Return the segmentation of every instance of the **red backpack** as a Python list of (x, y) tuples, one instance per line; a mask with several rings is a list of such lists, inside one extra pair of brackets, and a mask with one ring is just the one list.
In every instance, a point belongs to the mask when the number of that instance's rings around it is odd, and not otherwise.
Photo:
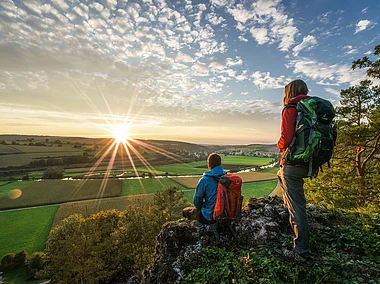
[(219, 178), (218, 183), (216, 202), (214, 209), (213, 215), (213, 219), (220, 222), (231, 222), (235, 220), (240, 219), (242, 206), (243, 197), (241, 193), (242, 179), (238, 176), (234, 174), (225, 174)]

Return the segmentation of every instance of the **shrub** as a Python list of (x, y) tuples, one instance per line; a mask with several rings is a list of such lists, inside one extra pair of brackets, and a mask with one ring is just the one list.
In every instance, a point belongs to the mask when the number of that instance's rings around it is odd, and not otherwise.
[(27, 254), (25, 250), (18, 252), (14, 257), (14, 262), (13, 260), (14, 266), (15, 267), (19, 267), (25, 265), (27, 257)]
[(28, 265), (28, 280), (30, 280), (35, 279), (36, 275), (36, 273), (44, 268), (46, 261), (46, 257), (44, 253), (42, 252), (36, 252), (32, 254), (33, 255), (29, 258)]
[(8, 269), (13, 267), (14, 261), (15, 256), (14, 253), (9, 253), (5, 255), (4, 255), (1, 260), (1, 264), (0, 267), (3, 269)]

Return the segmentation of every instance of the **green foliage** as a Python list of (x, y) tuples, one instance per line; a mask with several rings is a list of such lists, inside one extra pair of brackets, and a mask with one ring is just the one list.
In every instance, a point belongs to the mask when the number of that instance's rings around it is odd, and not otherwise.
[(26, 251), (24, 250), (21, 251), (15, 254), (14, 261), (14, 267), (19, 267), (25, 265), (27, 257), (28, 256)]
[(28, 280), (35, 279), (37, 273), (43, 269), (45, 265), (46, 261), (46, 255), (42, 252), (36, 252), (32, 254), (28, 261)]
[(183, 208), (191, 205), (184, 196), (184, 193), (178, 191), (177, 187), (169, 187), (164, 190), (156, 192), (153, 199), (153, 210), (157, 211), (161, 220), (166, 221), (176, 220), (181, 216)]
[(185, 272), (185, 276), (182, 280), (183, 283), (245, 283), (249, 282), (248, 271), (237, 258), (236, 259), (232, 252), (227, 252), (223, 249), (219, 248), (210, 249), (204, 248), (200, 254), (194, 255), (184, 260), (183, 267)]
[[(369, 80), (364, 80), (357, 85), (341, 91), (341, 106), (337, 108), (338, 137), (332, 162), (332, 169), (320, 174), (317, 179), (306, 184), (308, 199), (315, 203), (324, 203), (337, 208), (360, 209), (370, 210), (374, 212), (380, 212), (379, 201), (380, 203), (380, 175), (379, 158), (378, 154), (380, 145), (380, 86), (376, 86)], [(367, 56), (362, 59), (358, 60), (353, 63), (353, 69), (357, 68), (368, 67), (367, 72), (368, 77), (379, 78), (379, 60), (375, 61), (369, 60)], [(375, 47), (375, 54), (379, 53), (380, 45)]]
[(1, 260), (1, 266), (0, 264), (1, 269), (8, 269), (12, 268), (14, 264), (14, 260), (15, 254), (13, 253), (8, 253), (4, 255)]
[(125, 283), (133, 275), (137, 273), (148, 264), (154, 251), (155, 238), (161, 228), (162, 223), (158, 222), (155, 212), (151, 211), (148, 206), (142, 205), (138, 206), (130, 206), (123, 212), (115, 210), (102, 211), (89, 217), (85, 218), (80, 215), (73, 215), (69, 217), (51, 231), (47, 243), (46, 250), (47, 264), (41, 276), (51, 278), (57, 283), (96, 283), (100, 282), (109, 283)]
[(50, 167), (45, 170), (43, 174), (43, 179), (62, 179), (64, 175), (65, 172), (63, 168), (55, 167)]

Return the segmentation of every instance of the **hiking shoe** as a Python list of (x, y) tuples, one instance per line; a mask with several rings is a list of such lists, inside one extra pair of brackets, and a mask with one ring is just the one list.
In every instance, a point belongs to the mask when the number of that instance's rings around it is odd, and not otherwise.
[(286, 260), (292, 261), (299, 265), (307, 267), (313, 267), (315, 266), (315, 262), (313, 258), (310, 256), (304, 257), (299, 254), (293, 250), (289, 250), (285, 249), (283, 251), (283, 255)]

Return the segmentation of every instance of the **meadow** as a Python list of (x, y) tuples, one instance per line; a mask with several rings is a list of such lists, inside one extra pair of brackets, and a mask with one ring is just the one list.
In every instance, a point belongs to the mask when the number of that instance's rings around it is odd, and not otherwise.
[(50, 207), (31, 208), (19, 210), (4, 211), (0, 211), (0, 257), (7, 253), (11, 252), (16, 253), (24, 249), (29, 255), (36, 251), (43, 251), (50, 230), (56, 213), (59, 206), (48, 206)]
[(122, 193), (123, 196), (126, 196), (144, 194), (155, 193), (155, 192), (163, 190), (168, 187), (176, 187), (180, 190), (184, 190), (188, 189), (169, 178), (146, 178), (142, 179), (129, 179), (123, 180)]
[[(59, 180), (44, 180), (46, 181), (32, 182), (30, 185), (20, 189), (21, 186), (25, 185), (25, 182), (14, 182), (5, 186), (8, 190), (8, 194), (4, 196), (0, 197), (0, 209), (4, 209), (19, 208), (51, 204), (55, 204), (78, 200), (95, 199), (101, 197), (113, 197), (121, 195), (122, 181), (120, 180), (108, 180), (108, 181), (104, 190), (100, 192), (102, 180), (85, 180), (81, 181), (69, 180), (65, 181)], [(9, 194), (9, 189), (14, 193), (15, 194)]]

